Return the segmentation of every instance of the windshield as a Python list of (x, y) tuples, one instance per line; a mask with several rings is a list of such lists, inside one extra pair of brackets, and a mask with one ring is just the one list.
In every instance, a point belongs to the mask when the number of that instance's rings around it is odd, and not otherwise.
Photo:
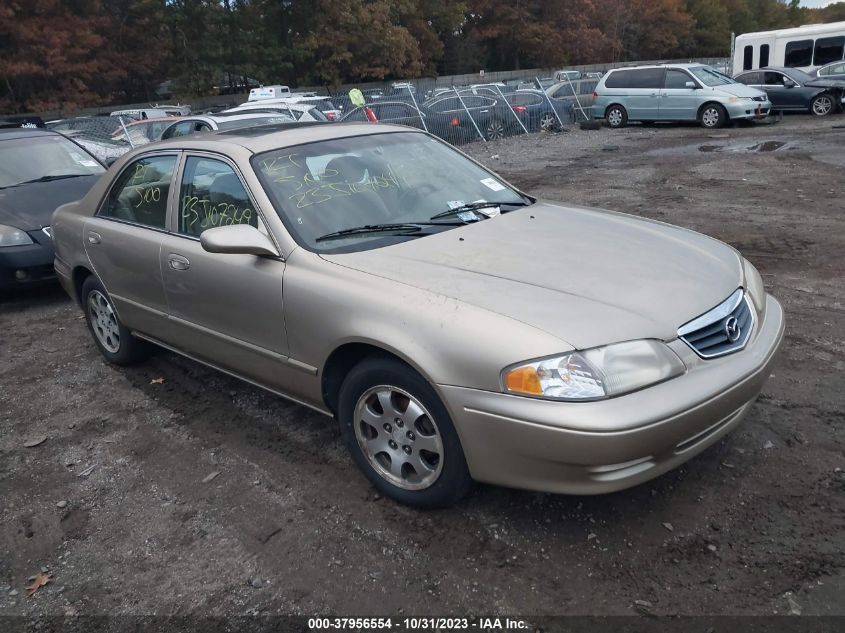
[(468, 220), (487, 221), (472, 216), (452, 217), (430, 226), (434, 215), (465, 204), (482, 201), (505, 205), (523, 205), (527, 200), (501, 181), (447, 145), (421, 133), (404, 132), (361, 136), (318, 142), (269, 152), (252, 157), (253, 165), (280, 216), (300, 244), (317, 251), (360, 250), (387, 245), (403, 239), (409, 239), (407, 235), (357, 234), (329, 242), (317, 241), (320, 236), (357, 227), (401, 223), (418, 223), (433, 231), (447, 230)]
[(104, 169), (98, 161), (82, 148), (60, 135), (34, 136), (0, 141), (0, 189), (43, 178), (58, 177), (85, 176), (104, 173)]
[(690, 72), (698, 79), (707, 86), (710, 87), (738, 83), (714, 69), (702, 66), (689, 68)]

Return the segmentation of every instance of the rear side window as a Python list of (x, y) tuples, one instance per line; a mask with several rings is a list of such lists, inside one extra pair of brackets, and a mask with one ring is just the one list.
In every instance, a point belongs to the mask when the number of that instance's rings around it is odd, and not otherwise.
[(743, 70), (749, 70), (753, 68), (753, 46), (749, 45), (744, 47), (743, 60)]
[(759, 67), (763, 68), (769, 65), (769, 57), (770, 47), (767, 43), (760, 46), (760, 56)]
[(815, 44), (813, 64), (819, 66), (831, 63), (843, 59), (843, 51), (845, 51), (845, 36), (839, 36), (837, 37), (830, 37), (817, 39)]
[(800, 41), (793, 41), (786, 44), (785, 51), (785, 67), (800, 67), (812, 65), (813, 51), (814, 45), (813, 40), (802, 40)]
[[(570, 97), (574, 95), (574, 93), (571, 86), (567, 85), (563, 85), (554, 92), (553, 97), (557, 99), (561, 98)], [(622, 87), (610, 85), (610, 78), (607, 83), (607, 87)], [(611, 78), (616, 75), (615, 74), (611, 76)]]
[(660, 68), (640, 69), (631, 71), (631, 76), (628, 88), (635, 89), (654, 89), (661, 88), (663, 84), (664, 69)]
[(180, 207), (178, 233), (198, 237), (204, 230), (215, 227), (237, 224), (247, 224), (259, 228), (258, 215), (237, 174), (227, 163), (219, 160), (201, 157), (191, 156), (186, 159), (180, 194)]
[(538, 95), (530, 93), (523, 94), (515, 94), (509, 97), (508, 101), (509, 101), (511, 105), (520, 105), (524, 106), (531, 105), (536, 105), (542, 103), (542, 98)]
[(611, 72), (605, 82), (605, 87), (610, 88), (625, 88), (629, 86), (631, 71), (625, 70), (621, 70), (619, 71)]
[(176, 162), (176, 156), (159, 156), (139, 159), (128, 166), (122, 173), (113, 187), (106, 202), (99, 215), (163, 230), (166, 230), (166, 210), (171, 181)]
[(762, 85), (761, 77), (762, 73), (756, 72), (752, 72), (750, 73), (745, 73), (736, 78), (738, 82), (747, 85)]

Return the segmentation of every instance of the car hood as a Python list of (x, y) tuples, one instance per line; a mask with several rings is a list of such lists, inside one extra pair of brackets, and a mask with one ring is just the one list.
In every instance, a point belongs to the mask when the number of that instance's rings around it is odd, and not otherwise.
[(52, 215), (56, 208), (66, 203), (75, 201), (83, 198), (100, 176), (90, 175), (29, 184), (0, 189), (0, 224), (10, 225), (25, 231), (32, 231), (50, 225)]
[(804, 85), (808, 87), (836, 88), (845, 89), (845, 81), (841, 80), (825, 78), (814, 78), (810, 81), (807, 81)]
[(739, 97), (752, 98), (762, 96), (766, 96), (766, 93), (758, 89), (738, 83), (733, 84), (727, 84), (715, 87), (714, 90), (722, 92)]
[(530, 207), (442, 233), (368, 251), (322, 256), (328, 261), (468, 303), (536, 327), (580, 349), (638, 338), (675, 339), (678, 327), (717, 305), (742, 284), (741, 260), (737, 252), (725, 244), (691, 231), (614, 212), (558, 206), (552, 203), (538, 203)]

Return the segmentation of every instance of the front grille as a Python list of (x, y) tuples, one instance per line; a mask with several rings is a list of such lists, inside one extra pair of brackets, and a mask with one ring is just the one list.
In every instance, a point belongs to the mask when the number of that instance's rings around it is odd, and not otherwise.
[(759, 102), (764, 102), (769, 98), (766, 96), (757, 96), (752, 98), (754, 99), (752, 100)]
[(749, 340), (754, 324), (754, 314), (752, 306), (740, 287), (726, 300), (711, 310), (686, 324), (678, 330), (679, 337), (701, 357), (707, 359), (724, 355), (743, 349)]

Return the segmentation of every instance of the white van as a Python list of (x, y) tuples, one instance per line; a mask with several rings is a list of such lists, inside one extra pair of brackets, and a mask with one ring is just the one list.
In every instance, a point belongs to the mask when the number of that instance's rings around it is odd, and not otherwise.
[(291, 91), (288, 86), (280, 85), (272, 85), (270, 86), (264, 86), (257, 88), (252, 88), (249, 94), (248, 101), (256, 101), (268, 99), (276, 99), (290, 95)]
[(808, 25), (794, 28), (743, 34), (736, 37), (734, 45), (733, 64), (733, 74), (769, 66), (793, 68), (809, 72), (827, 64), (845, 59), (845, 21), (825, 24)]

